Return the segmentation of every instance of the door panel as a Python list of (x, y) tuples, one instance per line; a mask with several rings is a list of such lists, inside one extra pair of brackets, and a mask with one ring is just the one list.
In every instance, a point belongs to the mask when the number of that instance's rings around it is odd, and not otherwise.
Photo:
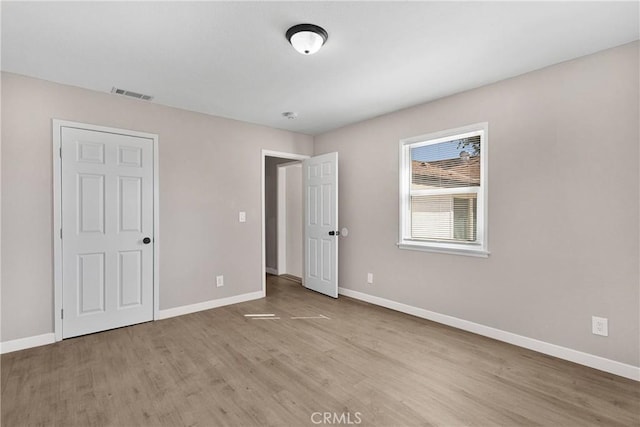
[(318, 262), (317, 264), (318, 256), (318, 244), (317, 239), (311, 237), (307, 239), (308, 243), (307, 258), (308, 256), (307, 268), (307, 272), (308, 278), (313, 279), (318, 279)]
[[(151, 139), (69, 127), (63, 127), (61, 140), (62, 156), (62, 286), (64, 314), (62, 324), (63, 338), (85, 334), (153, 320), (153, 143)], [(144, 236), (152, 239), (151, 244), (143, 244)]]
[(104, 143), (99, 143), (84, 141), (78, 141), (76, 146), (77, 150), (77, 161), (84, 163), (97, 163), (104, 164)]
[(78, 174), (78, 197), (79, 219), (78, 225), (80, 233), (104, 233), (104, 175)]
[(322, 262), (322, 280), (325, 282), (329, 282), (332, 280), (333, 276), (332, 272), (333, 268), (332, 263), (327, 261), (331, 259), (334, 248), (334, 242), (338, 239), (332, 238), (322, 238), (322, 254), (321, 258)]
[(142, 216), (142, 208), (141, 204), (142, 200), (142, 179), (139, 177), (126, 177), (121, 176), (119, 179), (119, 223), (119, 231), (124, 232), (128, 231), (135, 232), (141, 232)]
[(140, 167), (142, 166), (142, 150), (137, 147), (119, 146), (119, 160), (118, 164), (121, 166)]
[(309, 158), (303, 162), (304, 211), (305, 271), (304, 285), (308, 288), (335, 298), (338, 298), (338, 237), (336, 233), (338, 224), (338, 156), (336, 152)]
[(118, 308), (123, 308), (140, 305), (142, 302), (142, 286), (143, 282), (142, 277), (142, 251), (123, 251), (119, 253), (118, 275), (119, 289), (119, 303)]
[(322, 226), (327, 227), (331, 227), (334, 221), (334, 216), (332, 216), (333, 208), (332, 192), (335, 190), (333, 184), (324, 184), (322, 187), (322, 196), (321, 200), (322, 212)]
[(103, 312), (105, 308), (104, 303), (104, 264), (105, 253), (95, 253), (93, 254), (82, 254), (78, 256), (78, 290), (79, 294), (77, 312), (81, 315), (98, 312)]

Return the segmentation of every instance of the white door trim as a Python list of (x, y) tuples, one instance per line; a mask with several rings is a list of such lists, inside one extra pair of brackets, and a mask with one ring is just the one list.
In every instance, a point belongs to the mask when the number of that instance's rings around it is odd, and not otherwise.
[(262, 234), (261, 238), (262, 250), (261, 272), (262, 276), (262, 293), (263, 297), (266, 296), (266, 224), (265, 201), (265, 187), (266, 157), (273, 157), (282, 158), (301, 161), (310, 158), (310, 156), (301, 154), (282, 152), (263, 149), (261, 151), (261, 220)]
[(286, 274), (286, 237), (287, 233), (286, 226), (286, 169), (278, 165), (277, 170), (277, 269), (280, 274)]
[(62, 120), (52, 119), (53, 150), (53, 217), (54, 281), (54, 333), (56, 341), (62, 341), (62, 317), (61, 319), (63, 285), (62, 280), (62, 245), (60, 233), (62, 225), (61, 198), (62, 186), (61, 178), (62, 174), (61, 155), (61, 133), (63, 127), (67, 127), (146, 138), (153, 140), (153, 220), (154, 224), (153, 285), (154, 298), (153, 319), (157, 320), (159, 311), (159, 188), (158, 135), (147, 133)]

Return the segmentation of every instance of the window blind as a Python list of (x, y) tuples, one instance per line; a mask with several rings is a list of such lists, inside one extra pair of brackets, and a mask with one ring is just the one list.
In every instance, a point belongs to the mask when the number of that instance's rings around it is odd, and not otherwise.
[(418, 144), (411, 148), (410, 223), (411, 240), (435, 240), (473, 242), (477, 239), (477, 195), (480, 185), (480, 168), (481, 164), (480, 135), (474, 135), (469, 137), (422, 145)]

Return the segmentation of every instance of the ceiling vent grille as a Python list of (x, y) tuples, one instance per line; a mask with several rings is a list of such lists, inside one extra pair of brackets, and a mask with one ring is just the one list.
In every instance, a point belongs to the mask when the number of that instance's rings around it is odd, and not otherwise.
[(135, 92), (113, 87), (111, 91), (111, 93), (115, 94), (122, 95), (144, 100), (149, 101), (153, 99), (153, 96), (142, 94)]

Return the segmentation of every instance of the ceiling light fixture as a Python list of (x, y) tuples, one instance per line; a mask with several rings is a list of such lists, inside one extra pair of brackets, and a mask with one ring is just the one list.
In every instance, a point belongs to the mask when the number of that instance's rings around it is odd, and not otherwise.
[(286, 33), (286, 37), (296, 51), (304, 55), (310, 55), (316, 53), (328, 39), (328, 33), (322, 28), (316, 25), (310, 24), (298, 24), (288, 29)]

